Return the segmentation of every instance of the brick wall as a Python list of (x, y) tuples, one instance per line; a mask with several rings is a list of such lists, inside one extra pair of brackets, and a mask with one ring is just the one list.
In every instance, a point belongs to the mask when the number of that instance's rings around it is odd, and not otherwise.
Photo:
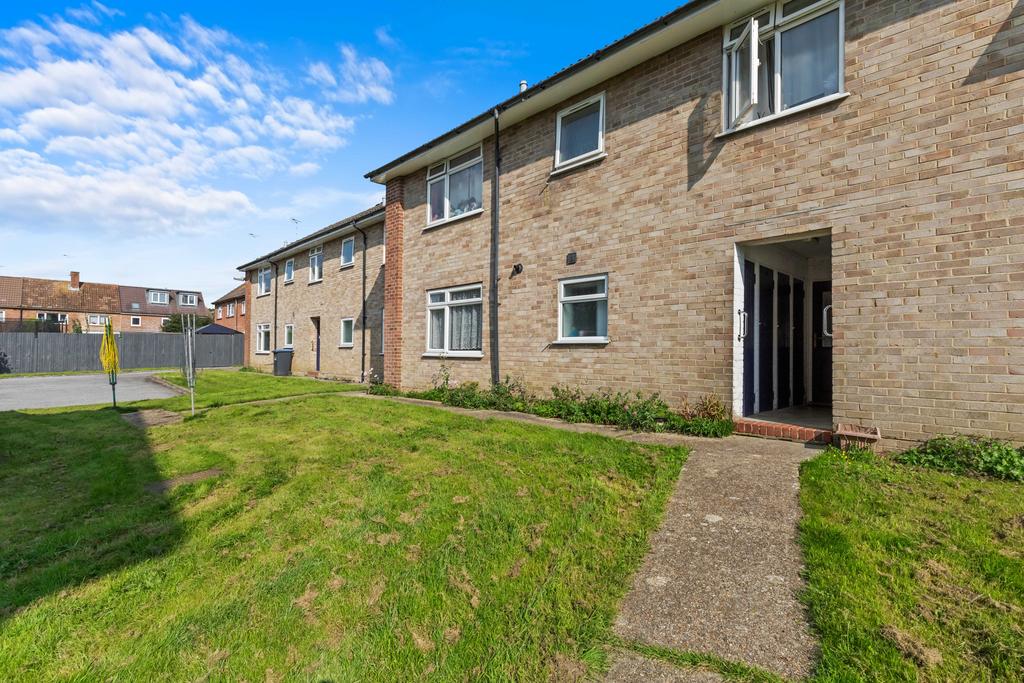
[(403, 179), (399, 178), (388, 182), (386, 189), (385, 229), (387, 237), (387, 252), (385, 270), (384, 297), (384, 324), (383, 381), (400, 388), (405, 382), (402, 376), (404, 344), (405, 315), (411, 314), (412, 308), (404, 305), (405, 283), (405, 241), (410, 237), (405, 228), (405, 204)]
[[(1011, 0), (852, 0), (846, 3), (846, 99), (725, 137), (721, 133), (721, 30), (712, 31), (503, 132), (500, 269), (502, 373), (520, 377), (538, 391), (557, 383), (659, 392), (675, 405), (707, 392), (733, 402), (734, 254), (737, 243), (825, 230), (831, 232), (834, 317), (834, 419), (879, 427), (892, 445), (950, 429), (1017, 438), (1024, 432), (1024, 280), (1019, 265), (1024, 259), (1024, 106), (1024, 23)], [(396, 375), (409, 387), (427, 385), (440, 362), (425, 358), (425, 290), (487, 280), (489, 213), (430, 230), (425, 229), (425, 171), (406, 177), (403, 197), (387, 199), (404, 209), (403, 330), (388, 333), (402, 348)], [(557, 280), (561, 277), (608, 273), (610, 344), (598, 347), (551, 345), (557, 334)], [(607, 94), (606, 158), (570, 173), (551, 177), (556, 110), (601, 90)], [(484, 361), (447, 360), (457, 380), (488, 381), (486, 316)], [(484, 202), (489, 210), (490, 145), (485, 142)], [(521, 276), (508, 277), (514, 263), (525, 265)], [(574, 266), (564, 265), (570, 250), (579, 256)]]
[[(277, 334), (271, 349), (285, 346), (285, 325), (294, 325), (294, 350), (292, 370), (294, 374), (314, 373), (316, 365), (316, 330), (312, 318), (320, 318), (320, 377), (359, 381), (361, 371), (362, 325), (362, 235), (353, 232), (355, 240), (354, 265), (341, 267), (340, 263), (342, 237), (324, 243), (323, 280), (310, 284), (308, 249), (294, 255), (294, 280), (290, 283), (285, 282), (284, 258), (278, 262), (278, 270), (270, 295), (250, 297), (246, 317), (252, 333), (248, 335), (249, 364), (269, 371), (273, 361), (273, 354), (256, 352), (256, 325), (262, 323), (274, 324), (274, 291), (277, 291)], [(381, 335), (380, 313), (384, 305), (383, 228), (380, 223), (364, 228), (367, 238), (367, 283), (366, 328), (367, 375), (381, 375), (380, 359)], [(341, 345), (341, 320), (351, 317), (354, 322), (353, 343), (350, 347)], [(256, 271), (248, 271), (247, 280), (255, 292)]]

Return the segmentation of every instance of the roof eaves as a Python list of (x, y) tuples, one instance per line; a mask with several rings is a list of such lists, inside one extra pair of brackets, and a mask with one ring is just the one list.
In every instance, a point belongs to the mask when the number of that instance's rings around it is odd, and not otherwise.
[(596, 51), (510, 98), (496, 105), (488, 110), (388, 163), (365, 174), (365, 178), (372, 179), (399, 165), (411, 160), (438, 145), (485, 122), (493, 116), (495, 112), (503, 112), (530, 99), (562, 81), (643, 39), (653, 33), (721, 0), (692, 0), (612, 43)]

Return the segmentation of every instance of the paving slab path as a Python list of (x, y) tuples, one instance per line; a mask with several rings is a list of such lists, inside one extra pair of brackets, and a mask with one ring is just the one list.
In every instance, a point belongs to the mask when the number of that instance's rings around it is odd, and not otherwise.
[[(625, 640), (687, 652), (704, 653), (762, 668), (787, 678), (802, 678), (811, 674), (817, 646), (798, 595), (803, 588), (801, 551), (797, 542), (797, 525), (801, 514), (798, 499), (800, 463), (818, 452), (800, 444), (743, 437), (695, 442), (667, 509), (663, 523), (651, 540), (651, 550), (635, 578), (614, 626), (616, 634)], [(630, 680), (611, 676), (608, 680)]]

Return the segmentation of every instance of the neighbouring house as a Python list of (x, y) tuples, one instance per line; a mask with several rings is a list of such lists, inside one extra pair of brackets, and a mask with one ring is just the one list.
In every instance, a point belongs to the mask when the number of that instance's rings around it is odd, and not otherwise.
[[(449, 131), (366, 175), (386, 187), (386, 209), (372, 209), (374, 246), (383, 214), (388, 251), (384, 273), (384, 380), (403, 389), (427, 386), (445, 363), (454, 380), (486, 383), (513, 375), (540, 392), (555, 384), (657, 393), (676, 406), (710, 392), (729, 404), (746, 432), (795, 435), (799, 426), (827, 429), (840, 422), (880, 429), (888, 447), (949, 430), (1020, 439), (1024, 428), (1024, 18), (1018, 0), (694, 0)], [(310, 369), (322, 335), (333, 362), (339, 325), (359, 319), (358, 274), (337, 269), (342, 238), (311, 237), (244, 267), (262, 292), (256, 299), (255, 344), (261, 354), (292, 339), (299, 368)], [(322, 248), (323, 285), (306, 272)], [(378, 299), (366, 306), (374, 330), (381, 322)], [(381, 286), (374, 258), (370, 288)]]
[(245, 347), (245, 364), (249, 364), (248, 326), (247, 305), (249, 284), (247, 280), (213, 302), (213, 312), (212, 316), (216, 325), (222, 326), (241, 333), (247, 336)]
[(0, 322), (11, 323), (38, 320), (54, 323), (53, 328), (68, 332), (80, 330), (84, 333), (102, 333), (108, 320), (116, 332), (159, 332), (163, 319), (174, 313), (185, 312), (206, 313), (201, 292), (123, 286), (114, 284), (95, 283), (82, 280), (78, 271), (71, 271), (68, 281), (36, 278), (0, 276)]
[(297, 374), (361, 381), (383, 376), (382, 321), (384, 298), (384, 207), (380, 205), (339, 221), (239, 267), (246, 275), (249, 335), (247, 342), (247, 364), (264, 369), (272, 368), (274, 349), (290, 348), (293, 352), (292, 371)]

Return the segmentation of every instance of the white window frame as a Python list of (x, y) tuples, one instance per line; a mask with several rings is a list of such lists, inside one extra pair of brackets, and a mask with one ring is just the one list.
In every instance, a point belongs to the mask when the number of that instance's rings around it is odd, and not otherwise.
[(284, 327), (284, 348), (294, 348), (294, 324), (285, 324)]
[[(467, 217), (481, 214), (484, 210), (483, 203), (484, 198), (481, 184), (481, 207), (452, 217), (449, 196), (449, 183), (451, 175), (471, 167), (477, 164), (481, 165), (481, 178), (483, 174), (483, 145), (474, 146), (479, 152), (478, 157), (454, 167), (450, 166), (450, 161), (473, 150), (473, 145), (446, 159), (430, 165), (427, 169), (426, 194), (426, 218), (428, 227), (439, 225), (455, 220), (460, 220)], [(432, 185), (439, 182), (444, 184), (444, 217), (436, 220), (431, 219), (430, 190)], [(431, 174), (431, 170), (441, 166), (442, 171)]]
[[(555, 170), (562, 170), (576, 166), (605, 155), (605, 144), (606, 100), (605, 93), (601, 92), (577, 103), (558, 112), (556, 116), (556, 127), (554, 165)], [(562, 122), (563, 118), (595, 103), (600, 102), (599, 114), (598, 143), (597, 149), (568, 159), (561, 159), (560, 143), (562, 132)]]
[(141, 327), (142, 323), (142, 319), (141, 316), (130, 316), (130, 327)]
[(239, 303), (240, 311), (239, 315), (242, 316), (246, 315), (246, 303), (244, 300)]
[(294, 278), (294, 259), (289, 259), (285, 261), (284, 270), (284, 282), (287, 283), (293, 282)]
[(169, 305), (169, 292), (165, 291), (154, 290), (148, 293), (148, 300), (150, 304), (159, 305)]
[[(270, 323), (260, 323), (256, 325), (256, 354), (265, 355), (270, 353), (269, 347), (272, 343), (270, 337), (271, 327)], [(267, 332), (267, 344), (268, 348), (263, 348), (263, 333)]]
[[(339, 258), (341, 267), (346, 268), (355, 265), (355, 237), (351, 236), (344, 239), (341, 244), (341, 248)], [(352, 244), (352, 256), (351, 260), (347, 261), (344, 260), (345, 250), (345, 245), (350, 243)]]
[[(607, 274), (593, 275), (568, 278), (558, 281), (558, 288), (557, 343), (566, 344), (604, 344), (609, 342), (609, 336), (571, 337), (562, 337), (563, 323), (563, 303), (582, 303), (592, 301), (610, 301), (609, 279)], [(567, 285), (600, 281), (604, 283), (604, 294), (599, 294), (575, 296), (565, 296), (563, 288)]]
[[(315, 283), (323, 281), (323, 245), (318, 245), (309, 249), (309, 273), (308, 275), (310, 283)], [(318, 272), (319, 270), (318, 277), (314, 277), (314, 259), (319, 256)]]
[[(722, 87), (722, 135), (765, 123), (849, 96), (845, 89), (845, 0), (821, 0), (787, 16), (783, 16), (783, 6), (790, 0), (777, 0), (748, 15), (743, 19), (723, 26)], [(837, 9), (839, 29), (837, 37), (839, 52), (836, 92), (786, 109), (781, 108), (782, 97), (781, 48), (782, 35), (789, 30)], [(734, 98), (732, 90), (736, 81), (736, 70), (739, 65), (734, 62), (730, 73), (728, 56), (739, 46), (749, 30), (753, 30), (755, 41), (764, 42), (771, 39), (774, 45), (774, 64), (771, 82), (773, 93), (774, 111), (759, 118), (751, 119), (737, 123)], [(757, 42), (752, 42), (752, 99), (751, 108), (756, 108), (759, 98), (757, 72), (759, 51)], [(734, 40), (730, 40), (730, 33), (734, 28), (745, 24), (749, 26)], [(768, 25), (761, 26), (754, 20), (769, 12)]]
[(225, 310), (226, 317), (231, 318), (235, 317), (235, 304), (232, 302), (226, 305), (226, 312)]
[(218, 320), (223, 318), (223, 310), (222, 306), (217, 306), (216, 313), (216, 317)]
[(161, 319), (161, 329), (168, 321), (169, 323), (170, 319), (169, 317), (164, 317), (162, 318)]
[(6, 318), (6, 311), (2, 310), (0, 310), (0, 322), (5, 322)]
[[(258, 269), (257, 274), (257, 296), (265, 296), (270, 294), (272, 289), (272, 284), (273, 278), (270, 265)], [(264, 281), (264, 274), (268, 275)]]
[[(425, 355), (433, 357), (472, 358), (479, 358), (483, 356), (483, 350), (449, 350), (450, 340), (450, 308), (459, 306), (476, 305), (481, 305), (481, 348), (483, 341), (483, 286), (481, 282), (476, 284), (429, 290), (426, 294), (426, 326)], [(430, 323), (431, 311), (441, 309), (445, 311), (444, 317), (443, 348), (430, 348)], [(451, 301), (451, 294), (471, 290), (479, 290), (479, 298)], [(444, 294), (444, 301), (432, 302), (431, 297), (436, 294)]]
[[(354, 323), (355, 321), (353, 317), (341, 318), (339, 330), (339, 348), (350, 348), (354, 347), (355, 326)], [(348, 322), (350, 326), (350, 340), (346, 342), (345, 339), (345, 326)]]
[[(99, 314), (87, 314), (87, 326), (105, 326), (109, 321), (109, 317)], [(93, 322), (94, 318), (97, 322)]]
[(179, 306), (185, 306), (194, 307), (198, 305), (198, 295), (193, 293), (178, 293), (178, 302)]

